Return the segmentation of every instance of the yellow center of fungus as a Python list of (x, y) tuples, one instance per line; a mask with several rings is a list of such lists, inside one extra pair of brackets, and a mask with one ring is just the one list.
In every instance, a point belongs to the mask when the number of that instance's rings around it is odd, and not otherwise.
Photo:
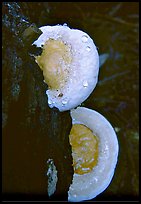
[(65, 43), (60, 40), (56, 40), (50, 39), (46, 41), (43, 47), (43, 51), (41, 55), (36, 57), (36, 61), (40, 68), (43, 70), (43, 74), (45, 82), (47, 83), (50, 89), (58, 89), (64, 86), (67, 81), (68, 76), (70, 71), (70, 64), (72, 60), (72, 57), (71, 50), (68, 45), (64, 44)]
[(79, 124), (74, 124), (72, 127), (69, 137), (69, 140), (72, 147), (72, 152), (73, 162), (74, 172), (78, 174), (84, 174), (90, 172), (93, 168), (93, 167), (97, 165), (98, 159), (98, 140), (97, 136), (94, 135), (90, 129), (83, 125)]

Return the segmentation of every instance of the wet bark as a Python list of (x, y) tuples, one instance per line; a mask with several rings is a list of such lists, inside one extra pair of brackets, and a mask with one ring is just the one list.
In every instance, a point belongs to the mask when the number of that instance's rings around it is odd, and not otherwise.
[(36, 196), (44, 196), (48, 201), (47, 188), (47, 178), (46, 174), (47, 170), (47, 160), (50, 158), (54, 160), (58, 173), (57, 189), (52, 199), (58, 198), (67, 200), (67, 191), (72, 179), (72, 163), (71, 152), (68, 137), (71, 126), (71, 121), (69, 112), (60, 113), (57, 109), (49, 109), (47, 101), (47, 97), (45, 93), (47, 86), (43, 81), (42, 73), (38, 66), (35, 62), (32, 54), (38, 54), (42, 50), (34, 48), (31, 44), (41, 33), (34, 22), (30, 21), (27, 16), (25, 16), (19, 3), (3, 3), (2, 9), (3, 13), (2, 20), (3, 20), (2, 33), (2, 51), (3, 57), (2, 61), (3, 65), (2, 70), (2, 117), (3, 133), (2, 144), (3, 166), (2, 173), (3, 177), (2, 182), (3, 192), (5, 196), (8, 195), (14, 196), (23, 195), (23, 198), (30, 199), (32, 194), (32, 200)]

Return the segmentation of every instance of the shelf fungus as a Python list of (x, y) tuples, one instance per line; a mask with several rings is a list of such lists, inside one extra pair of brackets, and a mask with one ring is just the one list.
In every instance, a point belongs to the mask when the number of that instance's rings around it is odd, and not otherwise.
[[(66, 25), (58, 25), (54, 26), (44, 26), (39, 29), (43, 32), (33, 44), (43, 49), (41, 55), (35, 56), (35, 61), (39, 66), (43, 73), (44, 81), (48, 86), (48, 90), (46, 92), (48, 99), (48, 104), (50, 108), (57, 107), (60, 112), (70, 110), (72, 121), (72, 127), (69, 136), (69, 141), (72, 148), (73, 167), (74, 171), (72, 183), (69, 188), (68, 195), (68, 201), (74, 202), (93, 199), (107, 188), (113, 177), (118, 157), (119, 146), (116, 134), (113, 128), (106, 118), (96, 111), (83, 107), (77, 107), (90, 96), (96, 85), (98, 80), (99, 66), (99, 57), (96, 46), (90, 36), (84, 32), (76, 29), (71, 29)], [(51, 195), (54, 191), (50, 193)]]
[(39, 37), (33, 44), (37, 46), (42, 48), (42, 54), (35, 57), (35, 61), (43, 72), (44, 82), (48, 85), (48, 89), (46, 93), (48, 97), (48, 104), (50, 108), (57, 107), (61, 112), (75, 108), (88, 98), (94, 89), (97, 83), (98, 78), (99, 66), (99, 57), (96, 46), (90, 36), (84, 32), (77, 29), (71, 29), (65, 25), (58, 25), (54, 26), (45, 26), (38, 28), (43, 32)]
[(72, 149), (73, 165), (74, 171), (72, 183), (69, 188), (68, 195), (68, 200), (74, 202), (93, 199), (94, 198), (105, 190), (109, 185), (113, 177), (115, 169), (117, 163), (119, 147), (117, 137), (115, 132), (113, 128), (106, 118), (99, 113), (93, 110), (83, 107), (79, 107), (76, 109), (71, 110), (72, 124), (72, 128), (70, 132), (69, 138)]

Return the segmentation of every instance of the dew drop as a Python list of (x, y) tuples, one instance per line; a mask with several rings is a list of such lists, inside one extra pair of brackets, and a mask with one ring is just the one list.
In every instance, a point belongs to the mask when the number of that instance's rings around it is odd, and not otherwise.
[(88, 41), (88, 36), (84, 35), (82, 37), (82, 42), (84, 42), (84, 43)]
[(89, 53), (91, 49), (89, 46), (88, 47), (87, 45), (86, 49)]
[(105, 147), (105, 150), (108, 150), (109, 149), (107, 144)]
[(63, 95), (63, 93), (58, 94), (58, 97), (62, 97)]
[(51, 105), (52, 103), (52, 102), (49, 98), (48, 100), (48, 104)]
[(84, 87), (88, 87), (88, 83), (85, 79), (85, 81), (83, 81), (83, 85)]
[(95, 177), (94, 179), (96, 183), (98, 181), (99, 180)]
[(67, 23), (64, 23), (63, 26), (67, 26)]
[(62, 102), (63, 105), (66, 105), (68, 103), (67, 99), (63, 99)]
[(72, 118), (72, 122), (74, 125), (76, 120), (74, 118), (73, 120)]

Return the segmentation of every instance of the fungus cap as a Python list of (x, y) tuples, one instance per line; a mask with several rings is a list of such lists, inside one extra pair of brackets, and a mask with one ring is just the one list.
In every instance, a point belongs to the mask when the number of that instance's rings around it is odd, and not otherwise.
[(55, 107), (59, 109), (59, 111), (64, 111), (69, 110), (76, 107), (80, 104), (87, 99), (94, 89), (96, 85), (98, 80), (99, 64), (99, 57), (96, 46), (90, 36), (84, 32), (77, 29), (71, 29), (65, 25), (58, 25), (54, 26), (44, 26), (39, 29), (43, 32), (39, 37), (33, 44), (38, 47), (42, 47), (43, 51), (41, 55), (36, 57), (36, 61), (42, 70), (43, 72), (45, 82), (48, 84), (48, 89), (46, 93), (48, 97), (48, 104), (50, 108)]
[[(93, 110), (83, 107), (79, 107), (76, 109), (71, 110), (72, 124), (79, 124), (84, 125), (90, 129), (93, 133), (94, 135), (98, 137), (99, 142), (98, 147), (98, 161), (97, 163), (90, 172), (82, 174), (76, 173), (74, 171), (72, 183), (70, 186), (68, 193), (68, 200), (73, 202), (87, 200), (92, 199), (94, 198), (105, 190), (109, 185), (114, 175), (116, 164), (117, 164), (119, 148), (117, 137), (115, 132), (113, 128), (107, 119), (99, 113)], [(80, 157), (84, 158), (81, 152)], [(72, 151), (72, 155), (73, 157), (73, 153)], [(86, 152), (83, 153), (86, 154)]]

